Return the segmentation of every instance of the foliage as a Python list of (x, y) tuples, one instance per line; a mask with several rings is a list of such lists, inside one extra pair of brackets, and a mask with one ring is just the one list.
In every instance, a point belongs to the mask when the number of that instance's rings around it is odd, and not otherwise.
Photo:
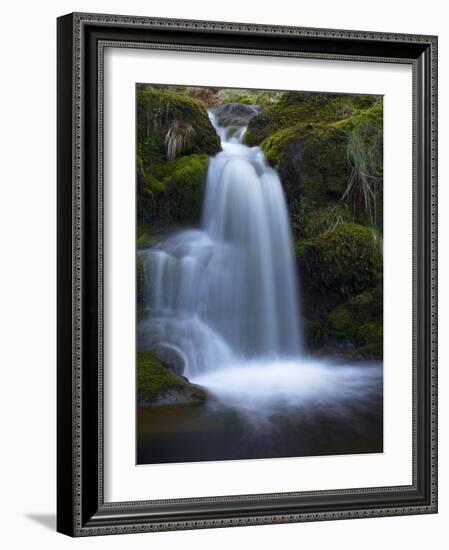
[(316, 206), (314, 202), (308, 201), (302, 201), (301, 204), (302, 209), (300, 215), (292, 221), (295, 231), (306, 239), (309, 239), (318, 235), (321, 233), (334, 230), (338, 225), (352, 222), (353, 218), (347, 204), (340, 201), (335, 203), (331, 203), (327, 206), (322, 207)]
[[(346, 186), (347, 180), (346, 137), (344, 130), (320, 124), (299, 124), (279, 130), (265, 140), (262, 145), (268, 160), (279, 173), (287, 196), (288, 205), (294, 204), (294, 201), (313, 201), (314, 206), (322, 206), (339, 200)], [(292, 216), (298, 213), (293, 209)]]
[(149, 224), (139, 223), (137, 226), (137, 239), (136, 244), (138, 249), (147, 248), (155, 244), (155, 240), (151, 234), (151, 228)]
[[(208, 156), (194, 154), (169, 161), (154, 167), (151, 173), (146, 173), (138, 183), (139, 200), (138, 205), (138, 218), (141, 224), (149, 224), (155, 228), (178, 224), (197, 225), (200, 220), (204, 187), (203, 183), (207, 168)], [(139, 242), (144, 246), (144, 242)]]
[(347, 154), (351, 169), (347, 187), (341, 199), (346, 200), (352, 205), (355, 219), (359, 221), (363, 219), (363, 215), (367, 215), (370, 224), (382, 231), (383, 170), (383, 142), (382, 121), (383, 109), (382, 103), (378, 103), (373, 107), (357, 117), (353, 124), (352, 130), (349, 134), (347, 144)]
[(145, 85), (139, 85), (137, 89), (137, 153), (140, 160), (140, 169), (147, 173), (153, 166), (167, 161), (167, 152), (172, 155), (172, 148), (165, 142), (176, 139), (179, 145), (179, 135), (183, 134), (181, 151), (185, 154), (195, 153), (206, 154), (214, 154), (220, 150), (220, 141), (208, 117), (205, 104), (199, 100), (164, 87)]
[(323, 233), (314, 238), (303, 242), (298, 246), (299, 262), (301, 270), (314, 293), (330, 297), (335, 295), (341, 298), (347, 298), (354, 296), (375, 285), (379, 282), (382, 270), (382, 254), (378, 240), (371, 229), (357, 224), (340, 224), (334, 229)]
[(292, 124), (325, 123), (346, 119), (355, 115), (371, 106), (377, 100), (375, 96), (340, 94), (332, 94), (308, 92), (284, 92), (276, 103), (265, 108), (261, 114), (250, 122), (245, 140), (248, 145), (256, 145), (260, 144), (271, 135), (281, 129), (290, 127)]
[(379, 284), (378, 286), (363, 293), (338, 306), (331, 311), (324, 322), (324, 335), (327, 342), (340, 343), (352, 346), (352, 355), (374, 358), (381, 358), (383, 346), (383, 326), (382, 319), (383, 315), (382, 288)]
[[(294, 230), (297, 237), (306, 238), (315, 233), (310, 227), (309, 218), (315, 218), (315, 210), (327, 211), (330, 217), (321, 224), (324, 230), (343, 222), (353, 222), (374, 227), (378, 232), (382, 233), (382, 186), (383, 112), (382, 101), (376, 96), (361, 96), (337, 94), (295, 93), (286, 92), (276, 104), (263, 109), (262, 113), (250, 121), (245, 139), (248, 144), (260, 144), (266, 154), (268, 161), (278, 170), (286, 194)], [(349, 210), (343, 210), (345, 204)]]
[(380, 241), (373, 229), (357, 224), (341, 223), (334, 228), (309, 239), (297, 243), (298, 266), (302, 288), (303, 308), (305, 319), (305, 334), (306, 346), (313, 349), (330, 348), (349, 356), (380, 357), (382, 352), (382, 254)]
[(168, 160), (174, 160), (183, 153), (190, 147), (191, 141), (194, 131), (191, 125), (182, 125), (179, 121), (175, 120), (167, 132), (164, 141), (167, 149), (166, 154)]

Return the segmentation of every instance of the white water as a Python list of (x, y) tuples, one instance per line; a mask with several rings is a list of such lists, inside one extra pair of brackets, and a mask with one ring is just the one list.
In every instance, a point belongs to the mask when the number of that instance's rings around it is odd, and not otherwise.
[(370, 409), (373, 400), (379, 393), (382, 383), (382, 371), (378, 363), (370, 362), (360, 365), (339, 365), (323, 360), (315, 360), (305, 357), (294, 360), (262, 360), (231, 364), (227, 368), (205, 373), (195, 378), (196, 383), (208, 388), (220, 401), (238, 409), (257, 422), (274, 414), (285, 412), (291, 409), (299, 409), (311, 416), (317, 411), (342, 417), (350, 417), (355, 408), (361, 411), (365, 408)]
[(343, 409), (352, 402), (362, 403), (371, 396), (378, 394), (381, 381), (381, 365), (338, 366), (322, 361), (312, 361), (303, 355), (296, 280), (297, 276), (293, 253), (289, 218), (282, 187), (278, 175), (268, 164), (260, 147), (249, 147), (242, 144), (248, 120), (258, 112), (256, 107), (232, 105), (209, 112), (210, 119), (221, 139), (222, 151), (209, 160), (201, 227), (178, 232), (152, 248), (141, 252), (145, 267), (145, 290), (149, 317), (139, 323), (139, 345), (147, 348), (159, 343), (177, 349), (184, 359), (186, 376), (191, 380), (206, 387), (221, 400), (257, 416), (289, 405)]
[[(185, 375), (190, 378), (246, 360), (300, 357), (302, 348), (296, 285), (297, 279), (293, 257), (289, 218), (282, 187), (277, 173), (268, 165), (261, 149), (241, 144), (246, 126), (220, 126), (215, 113), (210, 111), (210, 119), (222, 141), (222, 151), (210, 160), (208, 166), (201, 228), (181, 231), (143, 253), (146, 285), (146, 300), (150, 313), (149, 319), (141, 324), (140, 337), (146, 344), (164, 343), (180, 350), (186, 363)], [(224, 110), (239, 124), (245, 123), (258, 112), (258, 108), (228, 105)]]

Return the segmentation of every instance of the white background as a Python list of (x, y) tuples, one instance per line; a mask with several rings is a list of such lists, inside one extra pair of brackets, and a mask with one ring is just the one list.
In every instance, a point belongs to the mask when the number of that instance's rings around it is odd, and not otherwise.
[[(105, 301), (105, 461), (105, 501), (131, 501), (148, 499), (151, 487), (151, 499), (210, 496), (395, 485), (410, 485), (412, 481), (411, 433), (412, 313), (412, 188), (411, 184), (412, 126), (412, 70), (408, 65), (261, 57), (107, 48), (105, 56), (105, 152)], [(384, 104), (384, 402), (384, 453), (292, 458), (269, 460), (217, 461), (177, 464), (135, 466), (135, 261), (135, 186), (122, 184), (135, 179), (135, 82), (160, 82), (199, 85), (268, 88), (274, 81), (280, 89), (293, 89), (382, 94)], [(400, 334), (394, 329), (402, 326)]]
[(7, 548), (66, 548), (76, 545), (86, 548), (145, 548), (241, 548), (248, 546), (262, 548), (285, 547), (365, 549), (400, 546), (407, 549), (416, 549), (434, 545), (438, 550), (447, 544), (449, 510), (448, 453), (449, 449), (448, 406), (449, 377), (446, 368), (449, 357), (448, 338), (448, 298), (449, 262), (446, 238), (449, 228), (448, 216), (443, 215), (449, 205), (447, 154), (449, 139), (448, 130), (441, 123), (440, 140), (440, 283), (440, 512), (438, 516), (385, 518), (291, 525), (255, 527), (73, 540), (54, 533), (55, 488), (55, 333), (56, 329), (55, 304), (55, 150), (56, 97), (55, 78), (56, 40), (55, 17), (74, 10), (296, 25), (440, 34), (440, 120), (449, 120), (447, 104), (449, 93), (448, 67), (449, 35), (444, 1), (428, 3), (412, 0), (400, 4), (385, 0), (364, 4), (357, 0), (325, 1), (305, 4), (282, 0), (274, 2), (227, 0), (222, 2), (176, 1), (154, 4), (142, 1), (75, 2), (61, 1), (50, 3), (17, 2), (3, 7), (1, 42), (2, 70), (0, 127), (2, 140), (0, 222), (2, 277), (0, 304), (2, 344), (0, 348), (0, 364), (2, 368), (1, 406), (2, 432), (0, 514), (2, 525), (2, 544)]

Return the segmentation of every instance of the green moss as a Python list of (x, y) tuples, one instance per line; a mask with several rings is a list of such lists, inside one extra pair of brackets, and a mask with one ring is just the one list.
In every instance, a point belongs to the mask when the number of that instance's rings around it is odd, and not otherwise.
[(140, 403), (156, 403), (164, 398), (168, 393), (177, 393), (185, 396), (185, 399), (192, 403), (203, 403), (206, 399), (206, 394), (201, 388), (192, 385), (183, 378), (170, 372), (156, 356), (152, 351), (146, 350), (139, 350), (137, 353), (137, 397)]
[(137, 153), (144, 171), (148, 171), (151, 167), (167, 160), (167, 138), (173, 133), (189, 129), (188, 138), (179, 150), (179, 154), (189, 154), (193, 153), (214, 154), (220, 150), (220, 141), (208, 118), (206, 104), (200, 100), (171, 89), (148, 85), (138, 85), (137, 90)]
[(355, 222), (364, 225), (373, 225), (380, 233), (382, 228), (382, 186), (383, 106), (380, 96), (362, 96), (335, 94), (296, 93), (284, 93), (276, 104), (264, 108), (261, 113), (250, 121), (245, 138), (247, 145), (260, 144), (272, 166), (278, 171), (285, 191), (294, 230), (297, 237), (308, 238), (318, 233), (321, 224), (322, 230), (332, 227), (332, 223), (320, 223), (315, 213), (319, 210), (327, 210), (328, 214), (344, 205), (346, 209), (345, 216), (337, 216), (339, 222)]
[(187, 224), (198, 224), (200, 220), (201, 216), (204, 188), (204, 181), (206, 173), (208, 161), (208, 155), (191, 155), (187, 157), (182, 157), (173, 161), (169, 162), (155, 170), (155, 174), (161, 177), (166, 191), (166, 199), (170, 213), (170, 218), (174, 223)]
[(306, 92), (286, 92), (280, 96), (279, 101), (263, 110), (263, 112), (252, 120), (249, 125), (245, 140), (248, 145), (259, 145), (271, 135), (280, 129), (287, 128), (293, 124), (302, 123), (329, 123), (349, 118), (370, 107), (379, 100), (380, 96), (374, 96), (342, 94), (330, 94)]
[(383, 342), (379, 340), (379, 342), (368, 344), (355, 349), (350, 355), (357, 358), (372, 359), (383, 359)]
[(367, 345), (376, 342), (381, 341), (383, 337), (383, 330), (382, 325), (374, 321), (370, 321), (365, 323), (358, 328), (357, 335), (358, 339), (361, 344)]
[[(302, 293), (302, 305), (305, 318), (305, 344), (307, 348), (315, 350), (322, 348), (330, 350), (335, 349), (338, 354), (351, 355), (355, 349), (382, 343), (383, 311), (382, 286), (382, 254), (379, 241), (372, 229), (355, 224), (342, 223), (330, 231), (326, 231), (312, 238), (298, 242), (296, 248)], [(363, 350), (358, 355), (364, 357)]]
[[(295, 232), (299, 236), (303, 237), (310, 236), (311, 232), (306, 229), (309, 214), (313, 215), (319, 209), (337, 206), (342, 195), (347, 185), (349, 170), (346, 148), (346, 141), (347, 137), (344, 131), (321, 124), (308, 124), (300, 123), (293, 126), (279, 130), (262, 142), (262, 146), (271, 165), (278, 171), (286, 196)], [(346, 215), (341, 221), (352, 221)]]
[(351, 205), (355, 220), (364, 222), (376, 227), (379, 232), (383, 232), (383, 104), (379, 103), (352, 119), (347, 142), (347, 153), (351, 171), (347, 189), (344, 195), (345, 200)]
[(334, 309), (329, 315), (327, 321), (327, 328), (328, 334), (333, 339), (340, 341), (350, 340), (356, 338), (356, 328), (355, 321), (350, 308), (345, 305), (341, 305)]
[(298, 259), (303, 281), (307, 287), (311, 289), (315, 295), (321, 295), (331, 299), (333, 295), (341, 299), (352, 297), (377, 284), (382, 277), (382, 255), (378, 240), (372, 230), (366, 227), (355, 224), (340, 224), (335, 229), (323, 233), (314, 238), (301, 243), (297, 248)]
[(146, 248), (150, 246), (154, 245), (155, 241), (151, 234), (150, 230), (150, 226), (147, 224), (138, 224), (137, 229), (137, 239), (136, 243), (138, 249), (142, 248)]
[(228, 89), (220, 92), (221, 99), (220, 104), (225, 104), (233, 102), (248, 105), (258, 105), (264, 107), (268, 107), (271, 105), (275, 104), (282, 95), (282, 92), (272, 91), (267, 91)]
[(146, 248), (152, 246), (155, 242), (152, 236), (147, 232), (148, 233), (144, 233), (138, 237), (136, 242), (137, 246), (137, 248)]
[(382, 128), (383, 124), (383, 102), (376, 99), (376, 102), (367, 108), (359, 111), (351, 116), (330, 122), (329, 125), (336, 128), (342, 128), (348, 131), (352, 130), (355, 128), (369, 124), (373, 126)]
[(250, 96), (246, 95), (234, 94), (227, 97), (222, 101), (219, 103), (223, 104), (234, 103), (239, 103), (247, 105), (251, 105), (255, 104)]
[(380, 283), (379, 285), (360, 294), (352, 298), (350, 302), (351, 309), (356, 319), (360, 322), (364, 319), (371, 319), (376, 318), (382, 315), (383, 293), (382, 285)]
[(351, 348), (348, 354), (362, 357), (377, 358), (382, 358), (383, 330), (383, 313), (382, 290), (380, 285), (365, 292), (334, 308), (323, 322), (322, 344), (328, 346), (335, 344), (343, 344)]
[[(204, 182), (209, 156), (194, 154), (167, 161), (152, 168), (151, 173), (146, 173), (139, 191), (138, 216), (141, 223), (150, 225), (154, 228), (176, 224), (197, 225), (200, 221), (204, 189)], [(145, 234), (141, 235), (142, 241), (138, 240), (138, 246), (146, 246)]]
[(286, 189), (292, 195), (296, 195), (322, 203), (340, 199), (346, 187), (348, 179), (347, 144), (347, 134), (341, 129), (319, 124), (300, 124), (287, 128), (279, 130), (262, 142), (262, 147), (266, 153), (267, 159), (279, 173)]
[(302, 200), (299, 205), (299, 214), (292, 216), (292, 223), (295, 233), (299, 236), (305, 239), (310, 239), (326, 231), (332, 230), (342, 223), (351, 223), (353, 219), (348, 205), (340, 201), (336, 202), (330, 202), (328, 206), (320, 207), (313, 201)]

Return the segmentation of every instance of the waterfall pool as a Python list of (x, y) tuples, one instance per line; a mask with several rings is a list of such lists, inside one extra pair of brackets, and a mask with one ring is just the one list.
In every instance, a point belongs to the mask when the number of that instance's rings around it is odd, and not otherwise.
[(211, 397), (207, 404), (198, 406), (166, 406), (138, 409), (138, 425), (137, 464), (218, 460), (310, 456), (382, 452), (383, 436), (382, 363), (369, 362), (346, 364), (310, 359), (300, 365), (288, 361), (231, 367), (200, 376), (193, 380), (209, 390)]

